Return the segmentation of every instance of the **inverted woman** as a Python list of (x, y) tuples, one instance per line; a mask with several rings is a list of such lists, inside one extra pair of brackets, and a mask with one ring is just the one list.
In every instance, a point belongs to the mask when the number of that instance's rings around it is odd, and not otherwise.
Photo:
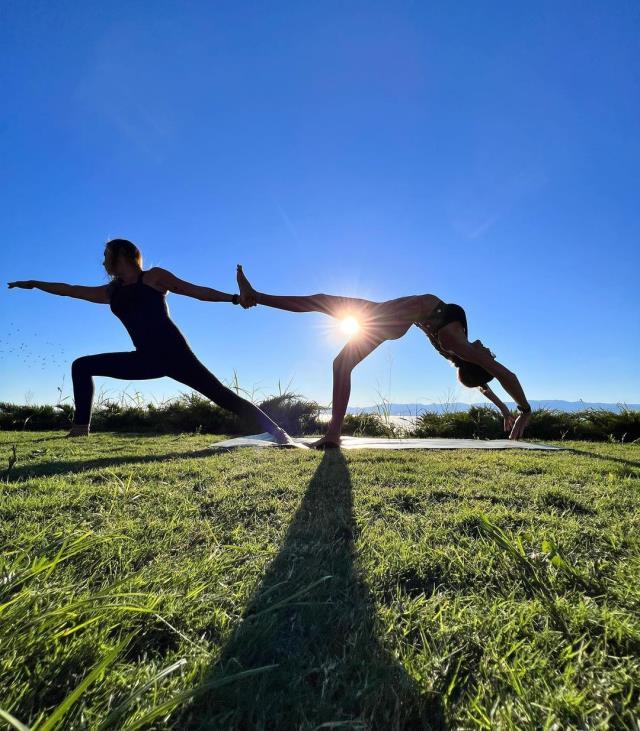
[(239, 296), (183, 281), (167, 270), (157, 267), (144, 271), (141, 252), (131, 241), (115, 238), (106, 244), (103, 265), (112, 282), (99, 286), (82, 286), (29, 280), (9, 282), (9, 288), (38, 289), (51, 294), (71, 297), (109, 306), (126, 328), (135, 346), (135, 351), (105, 353), (80, 357), (72, 363), (72, 376), (75, 406), (75, 414), (69, 437), (88, 436), (94, 391), (93, 376), (100, 376), (128, 380), (145, 380), (167, 376), (201, 393), (223, 408), (237, 414), (242, 420), (271, 433), (280, 445), (297, 446), (286, 432), (257, 407), (222, 384), (196, 357), (182, 333), (170, 318), (165, 295), (171, 292), (206, 301), (239, 304)]
[[(258, 304), (292, 312), (320, 312), (339, 319), (353, 318), (360, 325), (358, 330), (333, 361), (333, 389), (332, 414), (326, 434), (312, 446), (327, 448), (339, 446), (342, 427), (350, 395), (352, 370), (384, 341), (401, 338), (413, 324), (424, 332), (438, 352), (453, 363), (457, 369), (459, 381), (468, 388), (476, 388), (499, 408), (504, 418), (504, 427), (511, 439), (520, 439), (531, 418), (531, 409), (517, 376), (497, 360), (492, 352), (479, 340), (469, 342), (465, 310), (457, 304), (447, 304), (433, 294), (410, 296), (382, 302), (322, 294), (303, 296), (283, 296), (267, 294), (254, 289), (243, 272), (242, 266), (238, 264), (237, 273), (241, 305), (247, 308)], [(516, 418), (488, 385), (495, 377), (516, 403), (519, 413)]]

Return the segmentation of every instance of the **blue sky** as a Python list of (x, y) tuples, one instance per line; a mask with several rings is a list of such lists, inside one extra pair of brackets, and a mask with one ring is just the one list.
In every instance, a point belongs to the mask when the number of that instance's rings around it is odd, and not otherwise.
[[(285, 295), (327, 291), (381, 300), (426, 291), (466, 307), (472, 339), (479, 336), (519, 376), (529, 397), (640, 402), (638, 171), (640, 167), (640, 6), (635, 2), (442, 3), (392, 2), (253, 3), (245, 2), (10, 2), (0, 5), (0, 165), (3, 171), (1, 272), (5, 278), (100, 284), (103, 243), (111, 237), (128, 237), (141, 247), (147, 268), (156, 264), (197, 283), (235, 292), (234, 265), (240, 261), (259, 289)], [(243, 387), (263, 396), (284, 385), (327, 404), (331, 395), (331, 362), (342, 342), (324, 317), (199, 302), (171, 295), (169, 308), (200, 358), (224, 381), (236, 374)], [(132, 349), (126, 332), (107, 307), (29, 291), (3, 290), (0, 295), (0, 400), (55, 402), (59, 385), (70, 394), (70, 361), (85, 353)], [(399, 402), (478, 399), (456, 383), (453, 371), (415, 328), (402, 340), (385, 344), (354, 372), (352, 403), (365, 405), (387, 398)], [(169, 397), (183, 388), (166, 379), (127, 386), (157, 398)], [(120, 391), (127, 383), (99, 378), (98, 387)]]

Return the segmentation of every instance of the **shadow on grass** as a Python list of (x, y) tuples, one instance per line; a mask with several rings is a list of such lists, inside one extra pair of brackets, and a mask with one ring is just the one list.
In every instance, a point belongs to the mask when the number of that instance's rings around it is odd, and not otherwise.
[(354, 517), (351, 482), (345, 458), (338, 450), (325, 453), (309, 485), (280, 549), (254, 593), (241, 622), (201, 682), (212, 683), (242, 671), (273, 666), (263, 672), (236, 681), (217, 690), (203, 693), (179, 713), (176, 728), (274, 729), (351, 728), (410, 729), (444, 727), (444, 716), (439, 695), (420, 693), (415, 683), (377, 640), (372, 597), (358, 573), (355, 552), (356, 525)]
[[(194, 459), (208, 457), (215, 457), (227, 453), (227, 450), (215, 450), (207, 448), (192, 451), (174, 452), (158, 454), (113, 456), (75, 460), (60, 460), (31, 464), (20, 464), (21, 459), (19, 454), (17, 464), (9, 470), (5, 469), (0, 472), (0, 481), (7, 483), (12, 483), (39, 477), (47, 477), (61, 474), (82, 472), (86, 470), (101, 469), (108, 467), (119, 467), (124, 465), (145, 464), (160, 462), (176, 459)], [(636, 461), (599, 453), (567, 447), (563, 450), (582, 456), (619, 463), (629, 467), (640, 467), (640, 461)], [(136, 439), (141, 435), (135, 434)]]
[(88, 470), (118, 467), (125, 465), (146, 464), (157, 462), (163, 462), (174, 459), (188, 459), (218, 456), (227, 452), (223, 451), (215, 451), (210, 448), (205, 448), (200, 450), (146, 455), (129, 455), (93, 458), (89, 458), (82, 460), (61, 460), (32, 464), (19, 464), (8, 470), (3, 470), (0, 479), (4, 482), (12, 483), (39, 477), (47, 477), (61, 474), (82, 472)]
[(638, 461), (630, 460), (618, 457), (573, 448), (567, 448), (567, 450), (575, 454), (592, 458), (620, 463), (630, 467), (640, 467), (640, 462)]

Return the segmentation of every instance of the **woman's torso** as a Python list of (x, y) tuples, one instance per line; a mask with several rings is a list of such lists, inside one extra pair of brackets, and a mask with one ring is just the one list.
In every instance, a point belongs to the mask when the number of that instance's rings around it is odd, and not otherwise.
[(145, 272), (141, 272), (136, 282), (126, 285), (116, 279), (110, 286), (110, 309), (121, 321), (127, 330), (137, 350), (148, 351), (163, 351), (179, 349), (190, 350), (187, 341), (170, 317), (165, 294), (144, 282)]
[(396, 339), (403, 336), (413, 324), (417, 324), (428, 318), (441, 302), (439, 298), (433, 295), (428, 294), (416, 296), (409, 296), (374, 304), (367, 313), (368, 326), (388, 339)]

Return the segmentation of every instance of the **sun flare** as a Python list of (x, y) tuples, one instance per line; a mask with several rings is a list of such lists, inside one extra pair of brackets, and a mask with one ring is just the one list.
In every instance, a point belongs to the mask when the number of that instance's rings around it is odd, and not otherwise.
[(358, 321), (355, 317), (351, 316), (347, 316), (341, 320), (340, 325), (340, 330), (345, 334), (351, 337), (357, 334), (360, 330), (360, 325)]

